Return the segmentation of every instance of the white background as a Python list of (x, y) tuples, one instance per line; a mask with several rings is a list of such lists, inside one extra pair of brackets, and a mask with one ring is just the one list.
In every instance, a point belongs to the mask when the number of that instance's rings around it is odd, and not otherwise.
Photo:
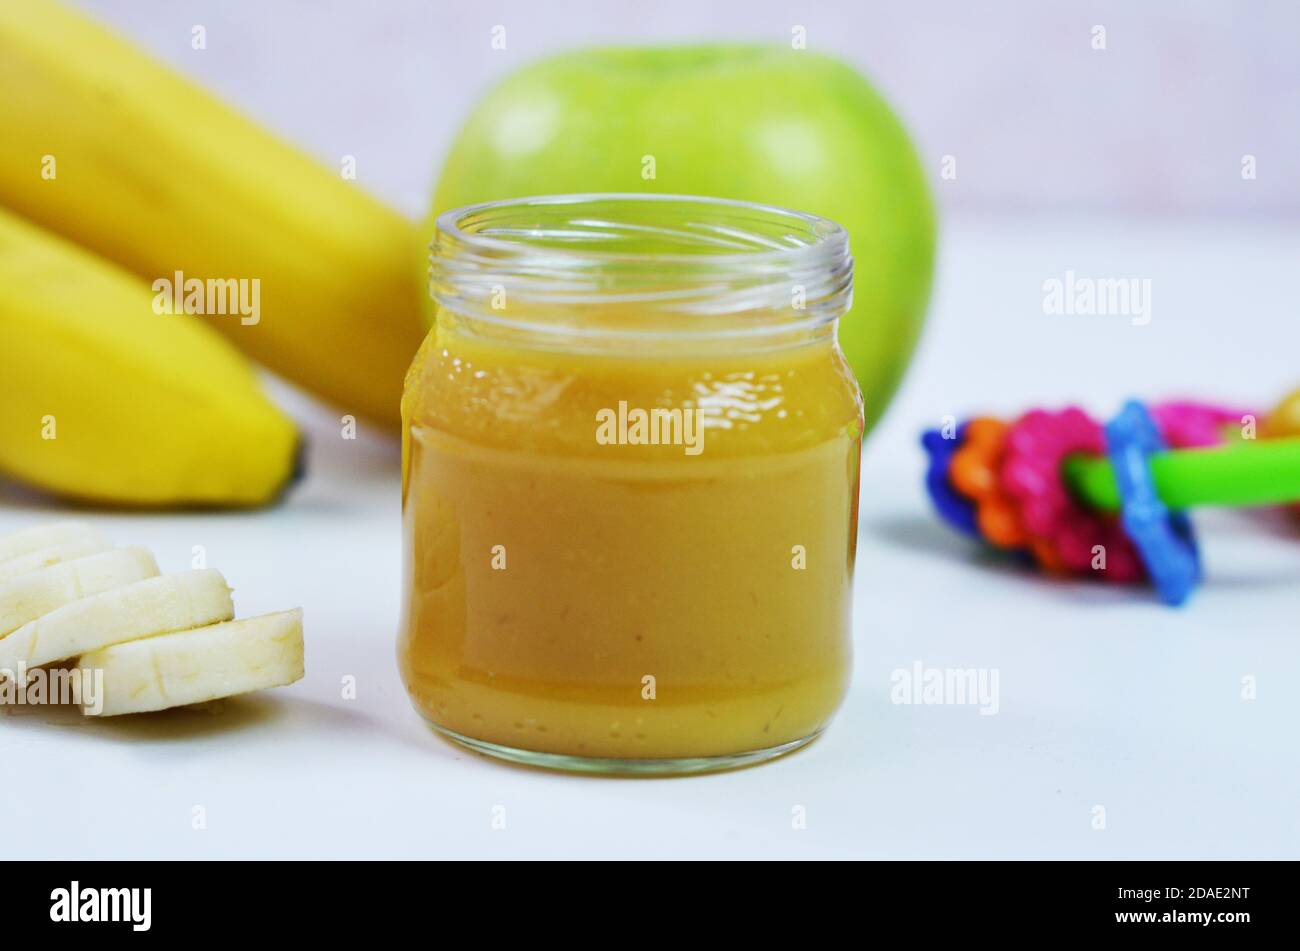
[[(607, 780), (547, 774), (485, 761), (436, 739), (408, 705), (394, 665), (400, 551), (397, 447), (381, 438), (341, 441), (331, 414), (286, 391), (286, 399), (312, 435), (311, 476), (280, 508), (258, 513), (85, 513), (122, 543), (152, 546), (166, 570), (187, 567), (194, 544), (230, 579), (241, 616), (303, 605), (308, 637), (307, 677), (295, 686), (226, 705), (221, 714), (184, 711), (105, 722), (27, 710), (0, 719), (0, 749), (10, 767), (0, 794), (0, 855), (18, 857), (665, 856), (1120, 857), (1300, 856), (1300, 529), (1275, 512), (1206, 514), (1198, 519), (1209, 580), (1183, 610), (1163, 608), (1145, 590), (1043, 580), (978, 553), (935, 521), (923, 496), (917, 432), (949, 413), (1003, 412), (1079, 399), (1104, 416), (1126, 396), (1195, 395), (1265, 407), (1300, 381), (1295, 197), (1240, 202), (1234, 131), (1291, 104), (1289, 123), (1239, 136), (1287, 148), (1268, 163), (1296, 162), (1294, 102), (1270, 85), (1268, 28), (1237, 24), (1222, 47), (1197, 47), (1224, 79), (1170, 92), (1158, 76), (1132, 94), (1145, 101), (1219, 95), (1243, 83), (1268, 102), (1213, 103), (1207, 114), (1234, 115), (1205, 134), (1227, 157), (1223, 182), (1192, 189), (1220, 159), (1161, 145), (1176, 215), (1158, 219), (1134, 197), (1149, 178), (1080, 167), (1076, 194), (1052, 186), (1070, 175), (1030, 167), (1023, 177), (1030, 213), (1003, 198), (1020, 173), (989, 157), (992, 180), (962, 178), (963, 198), (935, 186), (946, 209), (935, 297), (925, 338), (903, 391), (865, 449), (855, 619), (856, 671), (850, 698), (824, 739), (795, 756), (740, 773), (672, 780)], [(312, 19), (302, 4), (224, 4), (96, 3), (166, 57), (199, 75), (327, 160), (357, 153), (366, 185), (415, 213), (440, 149), (482, 78), (507, 67), (442, 69), (423, 54), (461, 46), (501, 15), (448, 14), (438, 32), (409, 5), (326, 4), (339, 18)], [(1041, 282), (1066, 271), (1152, 279), (1152, 323), (1135, 327), (1124, 317), (1045, 317)], [(1001, 707), (995, 717), (961, 707), (892, 705), (890, 673), (914, 664), (998, 669)], [(1071, 89), (1051, 115), (1024, 118), (1047, 139), (1100, 124), (1082, 81), (1065, 68), (1042, 82)], [(942, 15), (901, 29), (890, 18), (856, 34), (835, 33), (839, 47), (923, 49), (916, 30), (952, 37)], [(887, 78), (937, 163), (943, 119), (905, 69)], [(522, 21), (572, 42), (617, 28), (567, 6)], [(13, 488), (0, 488), (0, 533), (64, 512)], [(1021, 88), (1014, 79), (1042, 54), (1027, 40), (1003, 52), (1003, 80), (988, 79), (987, 106)], [(648, 35), (717, 31), (711, 20), (696, 28), (676, 6), (637, 6)], [(1211, 43), (1220, 34), (1192, 12), (1161, 41)], [(190, 22), (209, 24), (209, 59), (187, 61)], [(1094, 163), (1107, 155), (1087, 133), (1077, 139)], [(356, 676), (358, 699), (341, 699), (341, 679)], [(959, 62), (944, 83), (967, 96)], [(1258, 699), (1242, 700), (1244, 676), (1257, 678)], [(495, 807), (505, 807), (506, 829), (491, 829)], [(792, 20), (771, 3), (754, 15)], [(1044, 35), (1070, 33), (1073, 21), (1050, 24)], [(792, 829), (794, 808), (806, 810), (807, 829)], [(205, 810), (206, 829), (193, 828), (194, 807)], [(1258, 43), (1254, 63), (1236, 47)]]
[[(1300, 215), (1300, 5), (1291, 0), (1102, 0), (1045, 3), (1040, 0), (708, 0), (613, 0), (84, 0), (78, 2), (336, 167), (342, 155), (356, 156), (358, 180), (409, 213), (423, 213), (440, 159), (476, 98), (498, 79), (534, 59), (583, 45), (735, 39), (789, 44), (795, 24), (804, 27), (809, 49), (843, 57), (874, 80), (900, 111), (936, 176), (942, 155), (956, 156), (960, 180), (946, 183), (941, 202), (952, 211), (1003, 214), (1075, 209), (1182, 215), (1190, 213)], [(1258, 157), (1259, 177), (1243, 188), (1239, 160), (1247, 152)], [(190, 31), (197, 24), (206, 29), (206, 49), (193, 50)], [(495, 26), (505, 27), (506, 49), (490, 48)], [(1105, 28), (1106, 50), (1092, 49), (1092, 29)]]

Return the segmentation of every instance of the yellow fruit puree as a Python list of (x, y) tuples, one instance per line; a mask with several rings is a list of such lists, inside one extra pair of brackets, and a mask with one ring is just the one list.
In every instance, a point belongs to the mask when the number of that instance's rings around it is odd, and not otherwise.
[[(682, 770), (722, 766), (773, 755), (816, 736), (835, 712), (848, 684), (851, 659), (850, 621), (862, 407), (858, 389), (834, 339), (834, 321), (772, 346), (697, 341), (688, 334), (615, 349), (565, 346), (469, 321), (444, 305), (408, 376), (403, 400), (405, 575), (399, 665), (413, 704), (434, 726), (481, 750), (527, 762), (572, 768)], [(637, 306), (614, 303), (579, 319), (604, 327), (637, 326)], [(511, 319), (545, 318), (517, 302)]]

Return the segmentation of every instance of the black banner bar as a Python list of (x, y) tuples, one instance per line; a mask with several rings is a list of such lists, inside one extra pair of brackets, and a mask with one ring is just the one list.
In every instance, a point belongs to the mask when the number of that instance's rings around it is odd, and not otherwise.
[(826, 862), (774, 868), (771, 863), (650, 862), (588, 863), (428, 862), (7, 862), (5, 866), (5, 940), (12, 941), (28, 934), (63, 935), (78, 940), (194, 936), (196, 923), (239, 924), (249, 934), (331, 937), (388, 917), (395, 926), (421, 929), (439, 918), (449, 926), (487, 921), (494, 930), (514, 923), (565, 920), (565, 930), (596, 934), (669, 926), (673, 919), (715, 915), (730, 928), (765, 922), (823, 919), (824, 926), (885, 934), (921, 926), (927, 940), (939, 936), (1136, 935), (1144, 938), (1207, 935), (1220, 939), (1292, 932), (1294, 865), (1274, 862)]

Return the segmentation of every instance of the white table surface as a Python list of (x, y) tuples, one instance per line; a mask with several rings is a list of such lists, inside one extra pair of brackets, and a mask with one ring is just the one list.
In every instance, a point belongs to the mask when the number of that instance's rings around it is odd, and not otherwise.
[[(98, 723), (30, 710), (0, 718), (0, 749), (9, 768), (0, 792), (0, 857), (495, 857), (644, 856), (1131, 857), (1300, 855), (1300, 691), (1300, 530), (1276, 515), (1211, 513), (1199, 519), (1209, 581), (1185, 609), (1167, 610), (1143, 590), (1041, 580), (983, 558), (936, 522), (922, 493), (916, 431), (942, 417), (1083, 399), (1102, 414), (1126, 395), (1186, 394), (1266, 404), (1300, 381), (1300, 334), (1294, 285), (1300, 235), (1229, 222), (1149, 226), (1131, 221), (948, 222), (928, 334), (903, 391), (865, 450), (855, 616), (856, 670), (850, 697), (825, 737), (802, 753), (752, 770), (675, 780), (607, 780), (536, 772), (479, 759), (436, 738), (409, 707), (394, 664), (400, 554), (397, 447), (383, 440), (341, 441), (327, 413), (293, 400), (314, 434), (311, 476), (283, 506), (249, 514), (86, 513), (121, 542), (152, 546), (165, 569), (187, 568), (194, 544), (231, 580), (241, 616), (302, 605), (306, 614), (308, 676), (297, 685), (227, 705), (221, 714), (182, 711)], [(1121, 317), (1046, 317), (1041, 282), (1069, 268), (1080, 274), (1152, 279), (1152, 322), (1140, 328)], [(986, 717), (970, 706), (903, 706), (890, 703), (890, 672), (919, 661), (928, 667), (995, 668), (999, 672), (1000, 712)], [(28, 495), (0, 487), (0, 533), (60, 513)], [(357, 677), (357, 699), (341, 699), (341, 679)], [(1257, 700), (1241, 699), (1245, 676), (1256, 677)], [(805, 809), (806, 829), (791, 828), (794, 807)], [(504, 807), (505, 829), (491, 828), (495, 807)], [(194, 829), (195, 806), (205, 810), (206, 828)], [(1097, 805), (1105, 809), (1105, 829), (1093, 829)]]

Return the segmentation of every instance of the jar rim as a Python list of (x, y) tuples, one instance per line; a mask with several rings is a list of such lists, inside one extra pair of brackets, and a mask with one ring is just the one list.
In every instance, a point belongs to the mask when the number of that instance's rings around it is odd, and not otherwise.
[(494, 304), (493, 293), (517, 305), (530, 323), (547, 307), (570, 311), (559, 328), (569, 335), (586, 333), (577, 317), (583, 308), (635, 305), (645, 316), (639, 328), (600, 326), (595, 333), (620, 336), (723, 330), (700, 322), (655, 327), (653, 317), (769, 315), (724, 329), (727, 336), (813, 327), (838, 319), (848, 308), (852, 291), (852, 261), (846, 229), (829, 219), (772, 205), (703, 196), (650, 193), (587, 193), (536, 196), (478, 203), (440, 213), (431, 243), (430, 293), (444, 308), (488, 321), (519, 327), (521, 321)]
[[(745, 260), (788, 260), (793, 256), (848, 252), (848, 232), (833, 220), (775, 205), (699, 195), (653, 193), (618, 193), (610, 192), (541, 195), (481, 202), (446, 211), (437, 216), (435, 223), (436, 233), (429, 246), (436, 249), (440, 237), (463, 245), (500, 250), (516, 250), (520, 245), (515, 241), (486, 235), (464, 229), (460, 222), (489, 213), (519, 208), (588, 205), (616, 202), (665, 206), (676, 203), (705, 207), (726, 208), (762, 213), (772, 218), (802, 223), (815, 235), (816, 241), (744, 253)], [(671, 255), (655, 253), (654, 259), (669, 262), (676, 261), (730, 263), (738, 256), (732, 253)], [(574, 252), (556, 249), (556, 253), (605, 258), (614, 261), (637, 259), (651, 256), (641, 252), (596, 251)]]

